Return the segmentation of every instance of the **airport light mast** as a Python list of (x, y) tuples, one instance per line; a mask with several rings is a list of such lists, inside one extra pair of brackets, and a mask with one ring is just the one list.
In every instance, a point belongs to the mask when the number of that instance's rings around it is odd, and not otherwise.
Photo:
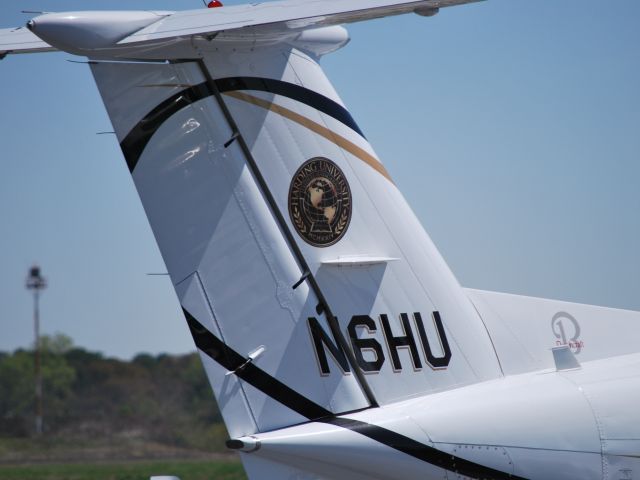
[(45, 278), (41, 276), (40, 267), (35, 265), (30, 268), (26, 283), (26, 288), (33, 291), (34, 301), (34, 308), (33, 312), (35, 341), (34, 347), (35, 377), (36, 416), (35, 421), (35, 430), (36, 436), (41, 436), (43, 431), (43, 396), (41, 366), (40, 345), (39, 299), (40, 292), (48, 286)]

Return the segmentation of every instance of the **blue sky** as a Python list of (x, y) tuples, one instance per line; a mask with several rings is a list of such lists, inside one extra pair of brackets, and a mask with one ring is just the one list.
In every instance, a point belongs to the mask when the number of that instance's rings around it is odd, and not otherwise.
[[(432, 19), (410, 15), (349, 26), (352, 43), (322, 61), (328, 75), (463, 286), (640, 310), (640, 55), (639, 2), (633, 0), (597, 1), (490, 0), (483, 3), (447, 9)], [(66, 62), (72, 55), (60, 53), (5, 58), (0, 64), (1, 105), (0, 246), (0, 352), (32, 343), (31, 299), (23, 286), (30, 264), (39, 262), (50, 284), (42, 299), (43, 332), (65, 332), (82, 346), (127, 359), (137, 352), (184, 352), (194, 350), (168, 278), (145, 275), (165, 269), (114, 136), (95, 133), (112, 130), (87, 66)], [(0, 3), (0, 28), (21, 25), (30, 18), (18, 10), (141, 9), (178, 10), (202, 6), (198, 0), (31, 1)]]

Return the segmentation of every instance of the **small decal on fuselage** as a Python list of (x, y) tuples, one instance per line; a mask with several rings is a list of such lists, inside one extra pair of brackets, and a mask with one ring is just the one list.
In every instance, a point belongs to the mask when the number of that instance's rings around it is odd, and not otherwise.
[(556, 346), (567, 345), (571, 348), (572, 352), (577, 355), (581, 352), (584, 347), (584, 341), (580, 339), (581, 330), (580, 325), (576, 319), (570, 314), (566, 312), (557, 312), (552, 318), (551, 326), (553, 333), (557, 340), (555, 341)]
[[(388, 315), (384, 314), (378, 315), (379, 323), (368, 315), (353, 315), (347, 327), (347, 331), (356, 361), (364, 373), (379, 373), (387, 360), (387, 354), (393, 372), (400, 373), (406, 365), (400, 357), (400, 350), (406, 350), (413, 371), (421, 371), (424, 365), (434, 370), (447, 369), (452, 355), (439, 312), (433, 311), (432, 318), (441, 354), (437, 356), (434, 352), (421, 315), (418, 311), (412, 314), (413, 323), (406, 312), (399, 315), (401, 334), (393, 333)], [(308, 326), (316, 359), (322, 376), (331, 375), (330, 361), (340, 369), (343, 374), (351, 373), (350, 367), (344, 352), (330, 334), (323, 329), (316, 317), (308, 317)], [(373, 336), (378, 330), (382, 330), (385, 347)], [(366, 336), (361, 336), (358, 332), (364, 332)]]

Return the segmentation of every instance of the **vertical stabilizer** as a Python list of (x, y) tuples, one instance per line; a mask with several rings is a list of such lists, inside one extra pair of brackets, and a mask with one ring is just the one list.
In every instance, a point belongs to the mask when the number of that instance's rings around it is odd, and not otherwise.
[(127, 162), (232, 436), (237, 437), (489, 379), (501, 373), (484, 325), (317, 62), (320, 55), (347, 43), (344, 28), (333, 28), (266, 46), (218, 43), (194, 39), (192, 45), (169, 63), (93, 62), (91, 67)]

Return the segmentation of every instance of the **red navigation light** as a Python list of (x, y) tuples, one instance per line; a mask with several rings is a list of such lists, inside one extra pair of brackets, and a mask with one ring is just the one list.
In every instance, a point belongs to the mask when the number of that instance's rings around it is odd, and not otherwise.
[(218, 0), (212, 0), (207, 4), (207, 8), (214, 8), (221, 7), (224, 5)]

